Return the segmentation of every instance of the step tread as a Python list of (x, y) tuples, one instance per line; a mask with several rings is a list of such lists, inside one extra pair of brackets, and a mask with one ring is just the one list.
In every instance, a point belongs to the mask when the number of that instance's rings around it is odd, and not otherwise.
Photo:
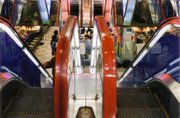
[(143, 93), (138, 93), (134, 94), (130, 93), (131, 94), (118, 94), (117, 97), (117, 107), (121, 107), (123, 108), (127, 107), (130, 108), (147, 108), (145, 107), (155, 108), (160, 106), (156, 98), (153, 94)]
[(45, 112), (41, 113), (7, 113), (5, 117), (6, 118), (54, 118), (54, 113), (52, 112), (50, 113)]
[(54, 96), (53, 89), (54, 88), (24, 88), (21, 92), (19, 96), (23, 97), (36, 96), (42, 96), (40, 97), (45, 96), (43, 97), (47, 96), (51, 97), (49, 96), (53, 97)]
[(11, 106), (9, 107), (8, 112), (27, 112), (25, 113), (32, 112), (53, 112), (54, 110), (54, 98), (52, 97), (43, 97), (35, 96), (33, 97), (23, 97), (15, 98), (15, 99)]
[(159, 108), (135, 108), (137, 109), (131, 108), (119, 108), (117, 111), (117, 113), (116, 118), (169, 118), (164, 114), (163, 109)]
[(148, 89), (146, 88), (117, 88), (117, 93), (147, 93), (148, 91)]

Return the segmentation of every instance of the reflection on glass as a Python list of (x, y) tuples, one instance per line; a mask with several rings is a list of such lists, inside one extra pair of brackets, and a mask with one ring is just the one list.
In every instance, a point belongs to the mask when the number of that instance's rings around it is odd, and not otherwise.
[(51, 4), (52, 0), (46, 0), (47, 7), (48, 13), (49, 17), (50, 16)]
[(173, 78), (179, 82), (180, 82), (180, 51), (179, 47), (180, 43), (179, 37), (180, 39), (180, 28), (177, 27), (173, 28), (175, 27), (171, 28), (163, 34), (161, 38), (150, 48), (147, 54), (135, 65), (133, 64), (134, 66), (132, 71), (126, 76), (123, 77), (125, 77), (127, 81), (131, 81), (136, 83), (137, 84), (143, 83), (145, 81), (151, 77), (155, 76), (153, 75), (158, 75), (165, 72), (165, 73), (169, 73)]
[(38, 68), (33, 62), (25, 53), (22, 48), (17, 45), (14, 41), (4, 30), (0, 29), (0, 68), (3, 72), (5, 67), (7, 71), (8, 70), (13, 71), (14, 75), (18, 76), (31, 86), (40, 86), (40, 77), (41, 77), (45, 78), (41, 72)]
[(38, 4), (40, 11), (40, 13), (42, 21), (44, 24), (48, 24), (49, 22), (48, 10), (47, 10), (45, 1), (43, 0), (38, 0)]

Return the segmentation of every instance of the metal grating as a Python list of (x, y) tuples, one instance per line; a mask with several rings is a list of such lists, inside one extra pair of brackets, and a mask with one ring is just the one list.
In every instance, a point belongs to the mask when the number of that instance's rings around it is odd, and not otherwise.
[(54, 113), (9, 113), (4, 117), (7, 118), (54, 118)]
[(53, 89), (43, 88), (27, 88), (23, 90), (22, 91), (18, 97), (15, 97), (14, 101), (5, 114), (5, 118), (53, 118), (54, 116), (54, 102)]
[(48, 111), (53, 112), (54, 110), (54, 101), (53, 97), (48, 97), (44, 98), (40, 97), (31, 97), (25, 98), (27, 97), (20, 97), (22, 98), (17, 98), (10, 108), (9, 108), (8, 112), (50, 112)]
[(26, 88), (23, 90), (22, 91), (20, 96), (22, 97), (35, 96), (53, 96), (53, 89), (51, 88), (42, 88), (44, 89), (40, 88)]
[(118, 88), (117, 93), (117, 112), (116, 117), (119, 118), (166, 118), (168, 117), (166, 113), (165, 115), (165, 110), (161, 106), (154, 94), (151, 93), (147, 90), (149, 89), (139, 88)]
[(163, 111), (161, 110), (163, 109), (157, 108), (135, 108), (137, 109), (131, 108), (121, 108), (119, 109), (118, 109), (116, 118), (167, 118)]
[(159, 105), (155, 97), (151, 94), (118, 94), (117, 101), (117, 107), (123, 107), (138, 108), (145, 108), (147, 107), (152, 108), (159, 107)]
[(144, 88), (117, 88), (117, 93), (121, 94), (124, 93), (147, 93), (148, 91), (148, 89)]

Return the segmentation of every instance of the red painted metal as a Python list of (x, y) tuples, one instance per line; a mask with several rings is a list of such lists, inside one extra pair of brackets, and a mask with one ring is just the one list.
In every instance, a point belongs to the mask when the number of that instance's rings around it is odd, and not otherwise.
[(3, 82), (4, 83), (8, 80), (14, 77), (14, 76), (9, 73), (5, 72), (1, 73), (0, 71), (0, 79), (1, 77), (0, 82), (1, 86)]
[[(103, 6), (103, 14), (105, 18), (106, 22), (110, 22), (111, 13), (113, 2), (115, 0), (102, 0)], [(105, 3), (104, 4), (104, 2), (105, 2)]]
[(95, 6), (92, 4), (92, 0), (91, 0), (90, 9), (90, 22), (89, 26), (92, 27), (93, 27), (93, 16), (94, 18), (93, 13), (94, 11), (91, 10), (94, 8), (91, 8)]
[(104, 17), (96, 17), (97, 24), (99, 29), (102, 43), (103, 67), (103, 118), (115, 118), (116, 116), (116, 87), (117, 73), (115, 59), (114, 45), (113, 38), (109, 30), (108, 25), (107, 25), (105, 20)]
[(167, 81), (171, 78), (173, 77), (169, 74), (165, 73), (164, 73), (162, 74), (158, 77), (160, 80), (166, 80)]
[(169, 24), (180, 24), (180, 18), (178, 17), (171, 17), (167, 19), (166, 19), (162, 22), (160, 26), (159, 25), (157, 29), (160, 29)]
[(56, 20), (56, 24), (55, 22), (56, 26), (59, 26), (59, 21), (60, 19), (59, 18), (61, 5), (60, 1), (57, 1), (57, 7)]
[(63, 22), (64, 20), (65, 22), (70, 14), (70, 0), (61, 0), (61, 6), (62, 18)]
[(70, 9), (71, 5), (71, 0), (68, 0), (68, 12), (70, 16), (70, 11), (71, 13)]
[(102, 0), (102, 13), (104, 16), (105, 12), (106, 0)]
[(79, 15), (81, 16), (79, 17), (80, 19), (79, 18), (80, 22), (79, 26), (82, 27), (83, 25), (83, 0), (79, 0), (81, 1), (79, 7), (80, 7), (79, 11), (80, 10), (79, 14), (80, 13)]
[(65, 24), (59, 37), (57, 50), (56, 53), (55, 71), (54, 86), (54, 96), (55, 118), (68, 118), (67, 114), (68, 106), (68, 66), (69, 52), (71, 39), (72, 35), (76, 20), (76, 17), (71, 16), (70, 15), (66, 21), (66, 24)]
[(159, 4), (161, 12), (162, 18), (164, 21), (165, 17), (165, 13), (163, 9), (162, 2), (162, 0), (159, 0)]
[(114, 1), (113, 6), (114, 11), (113, 9), (114, 19), (114, 25), (116, 28), (117, 24), (117, 14), (116, 9), (117, 11), (116, 7), (116, 3)]

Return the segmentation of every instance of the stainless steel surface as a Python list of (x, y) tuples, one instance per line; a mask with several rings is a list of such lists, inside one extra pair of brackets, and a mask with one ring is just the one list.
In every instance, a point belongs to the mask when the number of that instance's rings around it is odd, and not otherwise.
[(83, 106), (93, 107), (92, 108), (95, 114), (96, 118), (101, 118), (102, 116), (102, 81), (99, 75), (100, 74), (89, 74), (83, 73), (85, 74), (77, 74), (73, 75), (72, 73), (72, 78), (69, 87), (69, 100), (68, 117), (71, 118), (75, 118), (77, 114), (79, 108)]
[(1, 90), (11, 79), (11, 78), (15, 77), (8, 73), (0, 73), (0, 92)]
[(172, 78), (170, 77), (168, 77), (167, 79), (166, 74), (162, 74), (160, 75), (155, 79), (153, 80), (155, 81), (159, 81), (165, 85), (172, 93), (180, 104), (180, 84)]

